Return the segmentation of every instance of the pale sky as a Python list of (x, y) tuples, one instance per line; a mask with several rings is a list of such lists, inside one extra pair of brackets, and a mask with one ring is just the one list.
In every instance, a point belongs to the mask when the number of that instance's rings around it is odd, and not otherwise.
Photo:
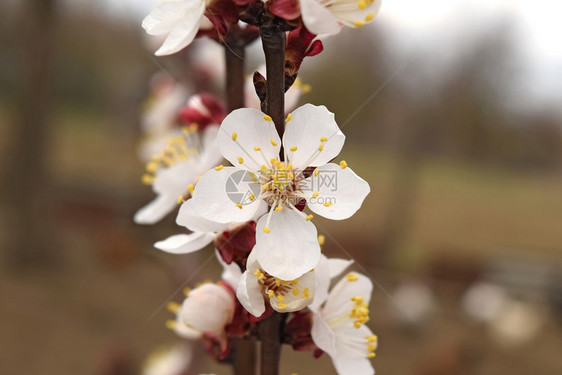
[[(483, 25), (492, 24), (503, 19), (512, 19), (516, 26), (514, 31), (517, 50), (521, 55), (526, 71), (521, 81), (526, 93), (522, 93), (523, 97), (533, 97), (540, 101), (556, 103), (562, 99), (562, 23), (560, 19), (562, 13), (562, 1), (544, 0), (383, 0), (382, 8), (375, 20), (390, 31), (390, 36), (395, 39), (398, 50), (403, 50), (404, 57), (408, 55), (408, 49), (419, 48), (427, 49), (430, 54), (432, 50), (447, 48), (457, 48), (458, 42), (465, 36), (478, 31)], [(130, 14), (140, 21), (158, 2), (157, 0), (104, 0), (96, 4), (120, 15)]]

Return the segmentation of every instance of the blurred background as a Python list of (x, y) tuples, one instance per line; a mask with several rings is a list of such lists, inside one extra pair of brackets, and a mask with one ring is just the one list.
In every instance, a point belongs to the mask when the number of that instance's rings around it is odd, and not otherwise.
[[(347, 30), (325, 42), (325, 52), (304, 62), (300, 77), (313, 88), (300, 101), (327, 105), (348, 137), (342, 156), (372, 186), (372, 192), (357, 215), (344, 222), (315, 221), (320, 233), (326, 234), (326, 255), (357, 259), (356, 270), (368, 274), (376, 284), (371, 305), (371, 328), (378, 334), (380, 344), (374, 364), (378, 374), (561, 374), (562, 370), (562, 62), (560, 3), (544, 0), (458, 0), (387, 0), (374, 23), (360, 30)], [(181, 300), (181, 286), (220, 276), (211, 249), (187, 256), (167, 255), (152, 248), (153, 243), (179, 231), (172, 215), (156, 226), (133, 225), (132, 214), (154, 197), (151, 189), (140, 182), (145, 167), (137, 155), (141, 138), (140, 113), (150, 89), (149, 80), (158, 71), (184, 82), (196, 82), (201, 72), (193, 68), (194, 52), (163, 58), (152, 57), (159, 42), (147, 39), (139, 23), (156, 3), (149, 0), (23, 0), (0, 1), (0, 248), (0, 317), (0, 374), (78, 374), (117, 375), (141, 373), (142, 363), (157, 347), (179, 341), (163, 324), (171, 316), (163, 307), (169, 299)], [(284, 354), (282, 374), (335, 373), (327, 355), (315, 361), (309, 352), (293, 353), (289, 348)], [(199, 360), (191, 370), (228, 375), (230, 368)], [(248, 53), (247, 70), (250, 74), (262, 61), (259, 42)], [(205, 87), (220, 93), (220, 82)]]

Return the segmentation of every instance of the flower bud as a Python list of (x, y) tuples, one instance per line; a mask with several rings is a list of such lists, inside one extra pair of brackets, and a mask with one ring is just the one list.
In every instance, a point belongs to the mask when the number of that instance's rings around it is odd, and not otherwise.
[(190, 291), (181, 307), (180, 314), (180, 320), (189, 327), (200, 332), (211, 333), (219, 335), (224, 331), (224, 327), (232, 321), (235, 309), (235, 301), (232, 293), (223, 286), (210, 283), (206, 283)]

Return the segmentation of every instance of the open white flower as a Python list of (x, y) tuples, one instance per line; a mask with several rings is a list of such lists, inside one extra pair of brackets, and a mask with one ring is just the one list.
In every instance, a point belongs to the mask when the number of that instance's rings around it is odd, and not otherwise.
[[(345, 137), (334, 120), (334, 115), (324, 107), (307, 104), (289, 114), (283, 139), (284, 161), (278, 160), (282, 143), (270, 117), (255, 109), (246, 108), (235, 110), (226, 117), (217, 136), (220, 151), (235, 167), (215, 167), (202, 176), (195, 188), (191, 204), (194, 211), (205, 219), (219, 223), (244, 222), (254, 217), (265, 201), (270, 207), (269, 213), (260, 217), (257, 223), (256, 244), (253, 250), (262, 269), (272, 276), (284, 280), (294, 280), (317, 266), (320, 256), (316, 227), (310, 222), (314, 215), (308, 215), (298, 210), (305, 204), (315, 213), (334, 220), (346, 219), (357, 211), (370, 190), (368, 183), (359, 177), (342, 161), (340, 165), (329, 163), (342, 149)], [(317, 167), (312, 174), (307, 172), (307, 167)]]
[(149, 35), (168, 35), (162, 46), (154, 53), (158, 56), (174, 54), (186, 47), (192, 42), (196, 35), (203, 19), (206, 8), (206, 0), (164, 0), (143, 20), (142, 26)]
[(189, 370), (193, 357), (193, 348), (191, 343), (185, 342), (170, 347), (168, 346), (159, 348), (148, 356), (142, 368), (142, 375), (173, 375), (184, 374)]
[(289, 312), (298, 311), (312, 304), (317, 299), (324, 301), (328, 294), (324, 285), (329, 285), (329, 280), (339, 274), (353, 262), (335, 258), (329, 259), (322, 255), (317, 267), (294, 280), (286, 281), (273, 277), (263, 270), (257, 260), (253, 251), (248, 258), (245, 271), (239, 279), (237, 294), (238, 299), (245, 309), (253, 315), (259, 318), (265, 311), (265, 300), (267, 299), (272, 308), (279, 312)]
[(218, 126), (209, 126), (202, 132), (201, 137), (195, 127), (184, 128), (183, 134), (169, 140), (169, 146), (159, 155), (154, 157), (146, 166), (147, 172), (143, 177), (143, 183), (151, 185), (157, 196), (154, 200), (139, 210), (134, 217), (134, 221), (139, 224), (153, 224), (159, 221), (177, 206), (179, 198), (191, 193), (193, 185), (201, 174), (219, 163), (222, 158), (219, 154), (216, 135), (218, 130)]
[(349, 273), (337, 283), (323, 302), (319, 297), (314, 305), (309, 307), (314, 313), (314, 319), (311, 333), (314, 343), (325, 352), (329, 354), (339, 375), (371, 374), (375, 373), (369, 359), (375, 356), (374, 352), (377, 346), (377, 338), (365, 324), (369, 319), (369, 311), (368, 306), (372, 289), (372, 282), (365, 276), (354, 273)]
[(342, 24), (351, 27), (361, 27), (372, 20), (379, 10), (383, 0), (299, 0), (303, 22), (308, 30), (315, 34), (322, 35), (331, 35), (339, 33)]

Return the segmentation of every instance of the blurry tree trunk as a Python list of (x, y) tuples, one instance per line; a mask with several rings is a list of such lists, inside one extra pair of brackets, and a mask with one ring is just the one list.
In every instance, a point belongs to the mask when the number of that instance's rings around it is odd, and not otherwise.
[(3, 253), (11, 266), (20, 268), (25, 265), (41, 263), (53, 259), (51, 251), (55, 249), (49, 238), (53, 237), (48, 225), (53, 224), (53, 210), (48, 210), (48, 189), (45, 160), (45, 145), (48, 123), (49, 102), (51, 98), (50, 81), (51, 75), (55, 20), (55, 0), (27, 0), (22, 7), (22, 12), (17, 25), (19, 30), (13, 35), (20, 35), (20, 72), (21, 92), (18, 105), (18, 115), (13, 131), (11, 158), (7, 173), (7, 190), (8, 220), (9, 230), (7, 234), (8, 245)]

